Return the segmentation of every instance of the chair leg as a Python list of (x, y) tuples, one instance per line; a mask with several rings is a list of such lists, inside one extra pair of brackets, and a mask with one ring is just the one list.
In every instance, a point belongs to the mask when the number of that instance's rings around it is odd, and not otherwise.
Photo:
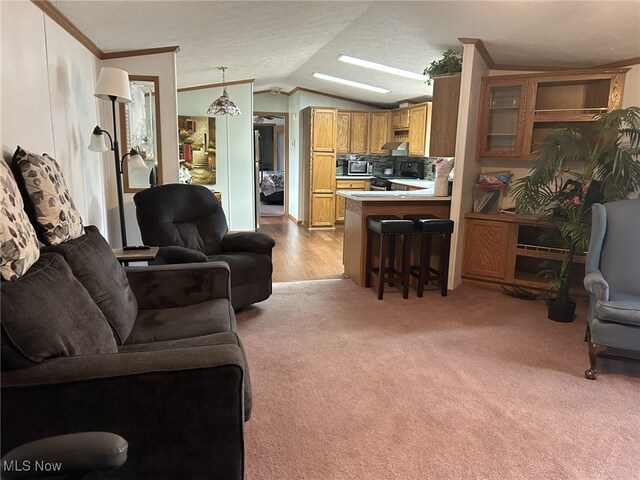
[(411, 234), (403, 234), (402, 261), (402, 272), (403, 294), (403, 299), (408, 299), (409, 291), (409, 281), (410, 259), (410, 252), (411, 248), (412, 238)]
[(451, 239), (451, 234), (444, 234), (444, 240), (443, 249), (440, 256), (440, 263), (439, 270), (441, 290), (441, 296), (447, 296), (448, 288), (448, 278), (449, 262)]
[(389, 259), (388, 280), (388, 285), (393, 288), (394, 285), (395, 272), (396, 252), (396, 235), (387, 235), (389, 244)]
[(373, 248), (372, 244), (373, 236), (371, 230), (367, 229), (366, 237), (367, 247), (366, 251), (365, 268), (365, 287), (371, 287), (371, 278), (372, 258)]
[(591, 380), (597, 380), (597, 355), (607, 349), (605, 346), (594, 343), (590, 341), (589, 344), (589, 350), (590, 368), (585, 371), (585, 378)]
[(378, 294), (378, 299), (381, 300), (383, 299), (384, 286), (385, 282), (385, 273), (387, 270), (386, 263), (387, 255), (387, 239), (388, 235), (380, 235), (380, 252), (379, 271)]
[(430, 259), (430, 235), (421, 234), (420, 247), (420, 254), (418, 276), (417, 296), (421, 298), (423, 295), (425, 283), (428, 283), (428, 274)]

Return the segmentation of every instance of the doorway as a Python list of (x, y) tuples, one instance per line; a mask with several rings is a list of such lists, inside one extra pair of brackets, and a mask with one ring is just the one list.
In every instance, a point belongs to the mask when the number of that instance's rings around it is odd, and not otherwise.
[(288, 114), (275, 112), (254, 112), (253, 120), (254, 138), (254, 153), (256, 200), (256, 226), (260, 227), (260, 217), (285, 217), (288, 213), (287, 205), (288, 197), (287, 181), (288, 159)]

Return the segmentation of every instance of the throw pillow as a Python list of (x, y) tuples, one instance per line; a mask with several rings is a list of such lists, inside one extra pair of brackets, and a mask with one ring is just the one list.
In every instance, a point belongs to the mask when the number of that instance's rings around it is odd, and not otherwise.
[(53, 245), (81, 236), (84, 232), (81, 217), (74, 205), (60, 168), (57, 162), (47, 154), (37, 155), (18, 147), (13, 158), (13, 162), (20, 173), (24, 182), (24, 188), (28, 196), (28, 201), (33, 212), (36, 230), (42, 243)]
[(41, 362), (45, 359), (66, 356), (111, 353), (117, 352), (116, 342), (108, 323), (98, 307), (92, 300), (89, 294), (74, 276), (69, 266), (60, 255), (43, 253), (39, 260), (25, 275), (13, 282), (3, 282), (1, 286), (2, 301), (0, 306), (2, 322), (3, 347), (9, 344), (15, 348), (2, 348), (2, 369), (13, 369)]
[(39, 246), (35, 232), (24, 209), (24, 204), (15, 180), (8, 166), (4, 161), (0, 160), (0, 262), (0, 274), (4, 280), (12, 281), (23, 275), (39, 258)]
[(85, 235), (58, 245), (43, 247), (43, 252), (53, 252), (61, 254), (66, 260), (75, 276), (86, 289), (100, 309), (115, 332), (118, 344), (124, 344), (136, 320), (138, 309), (138, 304), (129, 284), (124, 268), (120, 265), (107, 242), (95, 226), (87, 226)]

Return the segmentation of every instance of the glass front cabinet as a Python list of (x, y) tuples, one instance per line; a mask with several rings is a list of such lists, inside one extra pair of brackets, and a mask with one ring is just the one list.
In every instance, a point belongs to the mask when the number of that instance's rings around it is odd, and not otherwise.
[(525, 106), (527, 95), (527, 82), (520, 80), (488, 79), (483, 83), (481, 96), (479, 134), (477, 149), (477, 156), (481, 158), (507, 158), (520, 157), (522, 154), (525, 117)]

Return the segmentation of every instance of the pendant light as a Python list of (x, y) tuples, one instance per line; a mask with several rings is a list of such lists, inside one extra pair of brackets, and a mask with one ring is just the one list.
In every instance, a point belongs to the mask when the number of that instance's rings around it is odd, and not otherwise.
[(207, 111), (207, 115), (231, 115), (233, 116), (241, 114), (241, 111), (229, 97), (227, 92), (227, 88), (225, 82), (225, 71), (229, 66), (220, 66), (216, 68), (222, 71), (222, 78), (223, 92), (221, 96), (212, 102)]

